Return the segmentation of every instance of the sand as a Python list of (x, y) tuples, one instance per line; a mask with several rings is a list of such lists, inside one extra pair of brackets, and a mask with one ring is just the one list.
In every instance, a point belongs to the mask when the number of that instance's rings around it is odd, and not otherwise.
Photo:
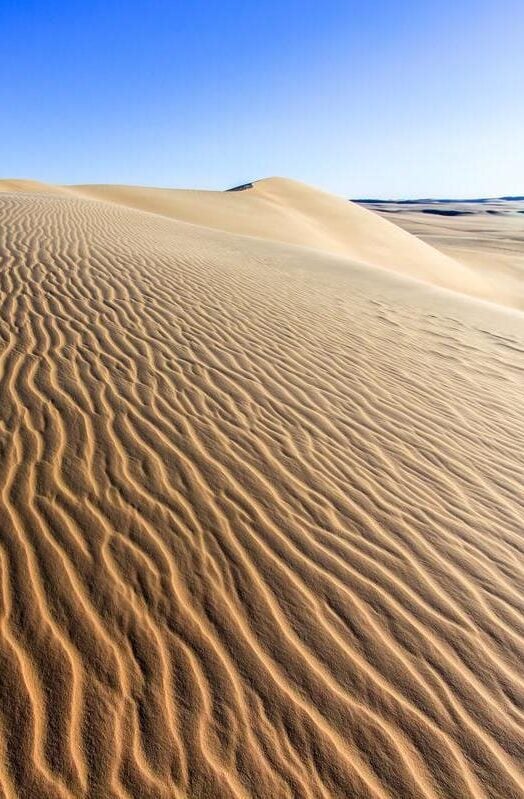
[(241, 192), (211, 193), (113, 187), (53, 187), (9, 180), (0, 192), (0, 471), (0, 794), (4, 798), (201, 798), (514, 799), (524, 796), (524, 500), (524, 316), (513, 307), (510, 281), (492, 282), (484, 267), (452, 257), (368, 210), (290, 181), (268, 180)]
[(492, 286), (504, 285), (507, 303), (524, 311), (524, 198), (499, 199), (467, 201), (412, 201), (408, 203), (382, 202), (364, 205), (453, 258), (475, 270), (490, 282)]

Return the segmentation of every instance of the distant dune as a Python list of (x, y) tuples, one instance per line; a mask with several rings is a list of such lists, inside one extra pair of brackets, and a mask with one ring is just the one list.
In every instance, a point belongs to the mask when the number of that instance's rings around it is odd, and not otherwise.
[[(524, 324), (515, 263), (498, 272), (465, 244), (445, 246), (445, 228), (419, 230), (425, 241), (376, 213), (293, 181), (269, 178), (238, 192), (205, 192), (114, 186), (53, 187), (28, 181), (0, 181), (0, 470), (0, 796), (6, 799), (249, 799), (521, 799), (524, 795)], [(456, 219), (419, 214), (404, 227), (457, 224)]]
[(377, 212), (407, 231), (414, 234), (447, 255), (473, 269), (492, 285), (503, 287), (506, 303), (524, 311), (524, 197), (507, 197), (493, 199), (458, 200), (360, 201), (364, 206)]

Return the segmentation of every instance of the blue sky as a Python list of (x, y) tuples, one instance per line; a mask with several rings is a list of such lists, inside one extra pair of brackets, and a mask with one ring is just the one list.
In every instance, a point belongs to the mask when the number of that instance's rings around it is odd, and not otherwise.
[(2, 33), (0, 96), (0, 173), (6, 177), (26, 177), (58, 183), (104, 182), (220, 189), (268, 175), (287, 175), (347, 196), (471, 196), (524, 193), (524, 0), (440, 0), (436, 2), (394, 0), (185, 0), (104, 1), (0, 0), (0, 29)]

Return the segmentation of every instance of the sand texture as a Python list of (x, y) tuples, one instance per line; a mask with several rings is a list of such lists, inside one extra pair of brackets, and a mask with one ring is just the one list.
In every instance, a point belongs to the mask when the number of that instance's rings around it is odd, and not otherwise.
[(113, 187), (51, 187), (28, 182), (4, 181), (0, 194), (0, 795), (4, 799), (331, 799), (522, 799), (524, 791), (524, 317), (515, 307), (511, 280), (430, 245), (370, 211), (296, 183), (276, 179), (239, 192), (211, 193)]
[(480, 272), (492, 286), (505, 286), (506, 302), (524, 311), (524, 197), (461, 201), (412, 201), (408, 203), (388, 202), (374, 202), (364, 206), (379, 213), (385, 218), (437, 248), (443, 253)]

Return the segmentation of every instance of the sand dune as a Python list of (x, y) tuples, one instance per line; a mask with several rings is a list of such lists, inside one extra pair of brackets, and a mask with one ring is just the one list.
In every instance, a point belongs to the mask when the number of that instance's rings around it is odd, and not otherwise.
[(388, 202), (374, 202), (366, 206), (378, 212), (407, 231), (414, 234), (442, 252), (473, 269), (484, 277), (492, 285), (503, 287), (506, 298), (503, 302), (524, 311), (524, 198), (501, 198), (472, 201), (424, 201), (404, 203)]
[(464, 296), (488, 290), (483, 278), (372, 213), (296, 184), (271, 181), (230, 194), (83, 187), (63, 191), (10, 183), (0, 195), (0, 409), (2, 492), (0, 506), (0, 792), (5, 799), (156, 798), (516, 799), (524, 796), (524, 506), (524, 317), (516, 311)]
[(75, 187), (68, 187), (55, 185), (32, 180), (22, 179), (0, 179), (0, 194), (5, 193), (22, 193), (51, 194), (59, 196), (68, 196), (76, 194)]
[[(498, 281), (490, 280), (467, 265), (450, 257), (374, 213), (356, 204), (295, 181), (278, 178), (256, 181), (249, 190), (236, 192), (193, 191), (122, 186), (100, 186), (50, 187), (50, 191), (108, 202), (231, 233), (263, 238), (339, 254), (356, 262), (377, 266), (442, 287), (484, 298), (510, 304), (508, 293)], [(37, 192), (45, 192), (45, 184), (32, 184), (28, 181), (8, 181), (7, 186), (24, 192), (32, 185)]]

